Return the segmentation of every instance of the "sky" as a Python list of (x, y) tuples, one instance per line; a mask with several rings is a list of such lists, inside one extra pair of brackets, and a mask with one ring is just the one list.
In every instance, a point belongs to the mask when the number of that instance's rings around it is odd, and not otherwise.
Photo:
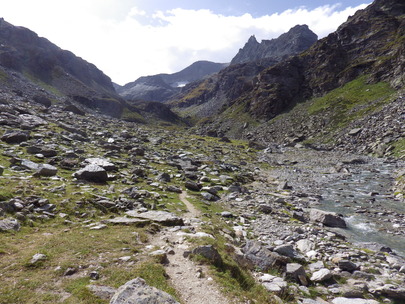
[(244, 45), (252, 34), (259, 40), (276, 38), (297, 24), (305, 24), (321, 38), (336, 30), (351, 15), (370, 4), (371, 0), (277, 0), (97, 0), (0, 0), (0, 16), (13, 25), (26, 27), (57, 45), (94, 64), (115, 82), (121, 85), (131, 82), (142, 76), (177, 72), (199, 60), (207, 60), (217, 62), (229, 62)]

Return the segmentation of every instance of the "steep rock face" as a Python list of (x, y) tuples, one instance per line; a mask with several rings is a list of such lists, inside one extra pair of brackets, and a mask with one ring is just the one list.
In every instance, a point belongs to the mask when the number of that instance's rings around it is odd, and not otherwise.
[(198, 61), (179, 72), (171, 74), (161, 74), (150, 76), (141, 77), (135, 81), (117, 88), (117, 92), (124, 98), (128, 100), (141, 100), (165, 102), (181, 90), (181, 87), (191, 82), (201, 80), (208, 76), (218, 72), (222, 69), (227, 66), (227, 64), (217, 63), (206, 61)]
[[(72, 53), (61, 49), (46, 39), (40, 37), (35, 33), (26, 28), (14, 26), (0, 18), (0, 65), (8, 71), (13, 71), (18, 73), (20, 79), (25, 77), (27, 81), (32, 81), (35, 83), (42, 83), (57, 90), (61, 95), (65, 95), (74, 100), (84, 103), (86, 106), (97, 109), (107, 114), (118, 116), (122, 110), (122, 105), (119, 97), (116, 93), (110, 78), (107, 76), (95, 66), (76, 56)], [(28, 89), (24, 94), (29, 94)], [(24, 91), (23, 86), (20, 90)]]
[(295, 54), (299, 54), (307, 49), (317, 41), (317, 35), (310, 30), (307, 25), (296, 25), (287, 32), (275, 39), (269, 40), (264, 40), (259, 44), (254, 36), (251, 36), (247, 43), (245, 45), (231, 61), (231, 65), (240, 63), (244, 63), (254, 61), (265, 58), (272, 58), (278, 61)]
[(179, 111), (186, 111), (200, 118), (215, 115), (222, 112), (247, 92), (252, 91), (257, 82), (257, 76), (268, 67), (276, 65), (281, 59), (298, 53), (308, 48), (316, 41), (317, 37), (306, 25), (301, 25), (293, 28), (288, 32), (276, 39), (265, 41), (259, 44), (253, 35), (249, 40), (245, 46), (232, 61), (231, 65), (215, 75), (198, 83), (193, 83), (183, 89), (179, 94), (175, 95), (169, 103)]
[(316, 43), (310, 50), (302, 55), (282, 62), (275, 66), (268, 68), (259, 75), (257, 83), (253, 90), (240, 99), (241, 103), (246, 103), (249, 110), (255, 117), (263, 119), (270, 119), (296, 102), (302, 101), (312, 96), (319, 96), (352, 80), (361, 75), (369, 74), (372, 81), (387, 81), (398, 88), (404, 85), (405, 33), (405, 2), (397, 0), (377, 0), (367, 8), (358, 12), (339, 27), (337, 31)]

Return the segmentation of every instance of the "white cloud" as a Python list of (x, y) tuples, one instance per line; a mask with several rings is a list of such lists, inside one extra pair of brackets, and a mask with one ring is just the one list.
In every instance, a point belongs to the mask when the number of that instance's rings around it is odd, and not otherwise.
[(303, 7), (295, 10), (288, 10), (281, 13), (254, 18), (249, 14), (238, 16), (225, 16), (216, 14), (209, 10), (195, 10), (175, 9), (168, 11), (159, 11), (150, 16), (140, 8), (133, 5), (134, 1), (128, 0), (121, 1), (119, 6), (115, 0), (73, 0), (67, 1), (41, 0), (1, 0), (0, 9), (6, 21), (27, 27), (56, 44), (95, 64), (116, 82), (122, 84), (132, 81), (141, 76), (167, 72), (176, 72), (198, 60), (209, 60), (219, 62), (228, 62), (244, 44), (251, 34), (255, 34), (258, 40), (275, 38), (297, 24), (306, 24), (321, 38), (334, 30), (357, 10), (367, 5), (342, 9), (337, 5), (326, 5), (309, 11)]

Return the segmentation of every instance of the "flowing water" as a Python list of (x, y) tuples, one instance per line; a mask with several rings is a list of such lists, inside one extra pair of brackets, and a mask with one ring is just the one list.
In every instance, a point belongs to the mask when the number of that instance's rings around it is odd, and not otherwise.
[(374, 160), (370, 163), (350, 166), (350, 172), (325, 184), (321, 192), (322, 198), (320, 208), (325, 210), (332, 211), (343, 214), (349, 227), (340, 231), (343, 234), (351, 241), (358, 242), (375, 242), (389, 247), (405, 258), (405, 204), (393, 198), (391, 189), (394, 181), (392, 177), (397, 165), (393, 163), (388, 163), (381, 160)]

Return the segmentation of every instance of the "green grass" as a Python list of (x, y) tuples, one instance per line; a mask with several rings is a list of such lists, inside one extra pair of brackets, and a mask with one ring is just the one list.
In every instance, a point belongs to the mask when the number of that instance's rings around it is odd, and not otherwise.
[(365, 114), (377, 109), (388, 101), (390, 96), (395, 92), (389, 85), (388, 83), (382, 82), (371, 84), (367, 83), (367, 76), (362, 76), (346, 84), (342, 87), (336, 89), (321, 97), (313, 99), (308, 109), (308, 114), (311, 115), (319, 114), (327, 112), (333, 112), (332, 125), (340, 127), (357, 118), (361, 118)]
[[(100, 279), (96, 284), (117, 287), (138, 276), (142, 277), (152, 285), (174, 294), (173, 290), (168, 284), (163, 267), (152, 262), (146, 264), (140, 263), (131, 267), (124, 263), (113, 263), (119, 257), (141, 251), (144, 245), (138, 241), (137, 235), (144, 235), (144, 230), (139, 228), (123, 226), (111, 226), (104, 230), (91, 230), (81, 225), (74, 225), (66, 226), (59, 220), (52, 220), (44, 224), (40, 224), (33, 228), (25, 227), (18, 233), (0, 233), (0, 269), (2, 269), (2, 283), (0, 287), (0, 303), (56, 303), (62, 294), (70, 296), (66, 303), (106, 303), (95, 298), (86, 288), (89, 283), (87, 272), (93, 270), (95, 265), (99, 267)], [(36, 267), (29, 266), (29, 261), (35, 253), (44, 253), (48, 258)], [(63, 276), (64, 271), (69, 267), (74, 267), (78, 269), (78, 276)], [(129, 251), (122, 250), (129, 247)], [(133, 260), (137, 261), (134, 255)]]
[(132, 111), (126, 107), (124, 107), (123, 112), (121, 116), (122, 119), (126, 121), (142, 123), (146, 123), (146, 121), (144, 117), (142, 115), (135, 111)]
[[(46, 83), (39, 79), (35, 77), (31, 74), (28, 72), (24, 72), (23, 75), (34, 83), (41, 87), (45, 90), (53, 94), (58, 97), (62, 97), (65, 95), (61, 92), (55, 87), (51, 85)], [(55, 99), (51, 99), (52, 103), (57, 103), (59, 102)]]
[(393, 152), (394, 156), (404, 159), (405, 157), (405, 138), (401, 138), (392, 144), (393, 148), (394, 146)]

